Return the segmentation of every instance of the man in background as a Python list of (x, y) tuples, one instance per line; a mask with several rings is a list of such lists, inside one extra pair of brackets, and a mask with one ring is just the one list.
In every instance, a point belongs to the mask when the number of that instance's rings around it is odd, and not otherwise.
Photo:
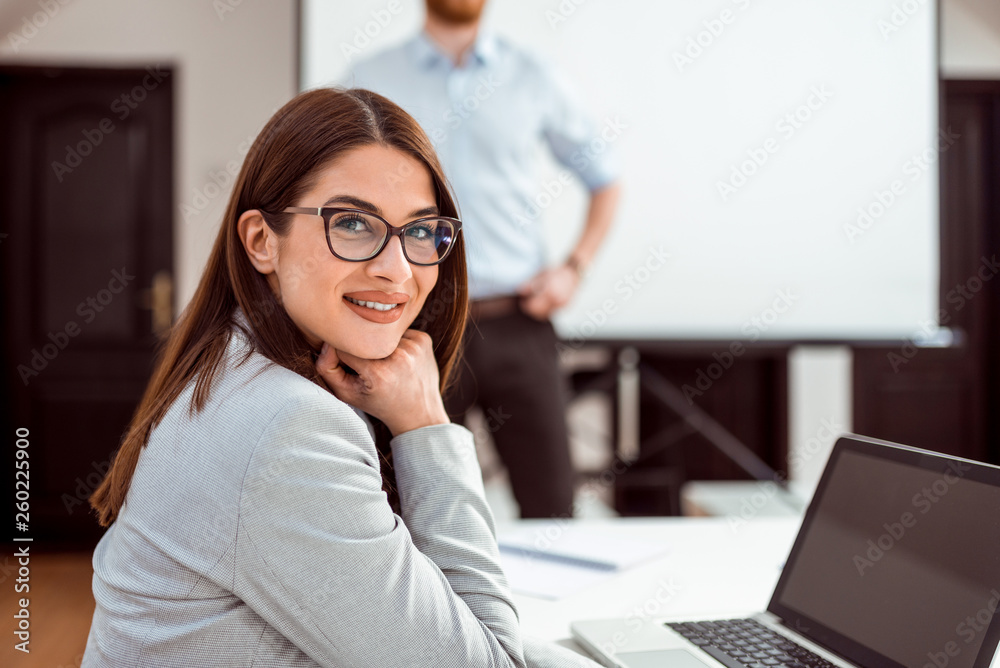
[[(480, 27), (485, 0), (427, 0), (424, 30), (406, 43), (356, 65), (344, 84), (374, 90), (398, 103), (419, 121), (433, 142), (457, 197), (466, 238), (472, 322), (467, 336), (465, 363), (446, 405), (454, 421), (461, 422), (473, 404), (484, 410), (499, 454), (508, 471), (513, 492), (524, 518), (572, 517), (574, 483), (566, 423), (567, 391), (558, 364), (557, 338), (549, 317), (570, 301), (610, 227), (619, 194), (618, 169), (607, 152), (596, 154), (588, 148), (599, 132), (563, 81), (547, 66), (528, 53)], [(537, 151), (540, 143), (546, 144), (554, 157), (579, 177), (591, 194), (584, 228), (566, 261), (547, 267), (535, 199), (543, 190)]]

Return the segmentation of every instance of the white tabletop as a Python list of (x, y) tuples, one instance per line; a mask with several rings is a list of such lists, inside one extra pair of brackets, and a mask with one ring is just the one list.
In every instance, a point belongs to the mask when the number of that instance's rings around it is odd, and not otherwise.
[(798, 529), (800, 518), (752, 518), (748, 520), (721, 518), (672, 518), (620, 518), (604, 520), (523, 520), (498, 527), (498, 537), (515, 530), (536, 528), (557, 541), (562, 532), (592, 532), (605, 540), (612, 536), (661, 542), (669, 549), (665, 554), (613, 576), (584, 590), (555, 601), (519, 594), (514, 594), (523, 632), (549, 641), (570, 638), (570, 622), (581, 619), (681, 617), (691, 619), (743, 615), (765, 609)]

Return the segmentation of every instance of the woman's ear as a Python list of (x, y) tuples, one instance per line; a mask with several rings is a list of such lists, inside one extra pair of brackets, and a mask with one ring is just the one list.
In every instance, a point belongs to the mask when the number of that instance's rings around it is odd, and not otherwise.
[(243, 213), (237, 222), (238, 234), (253, 266), (262, 274), (267, 275), (275, 272), (278, 267), (278, 237), (266, 223), (258, 210), (252, 209)]

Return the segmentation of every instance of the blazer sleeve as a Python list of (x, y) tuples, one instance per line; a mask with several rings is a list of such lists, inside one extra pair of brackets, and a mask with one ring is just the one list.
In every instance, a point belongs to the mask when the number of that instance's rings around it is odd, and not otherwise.
[(245, 477), (241, 499), (233, 591), (269, 623), (321, 666), (525, 666), (517, 615), (499, 560), (492, 516), (486, 502), (471, 433), (457, 425), (437, 425), (398, 435), (392, 445), (403, 518), (393, 513), (385, 499), (375, 449), (361, 420), (348, 407), (328, 395), (291, 397), (261, 435)]

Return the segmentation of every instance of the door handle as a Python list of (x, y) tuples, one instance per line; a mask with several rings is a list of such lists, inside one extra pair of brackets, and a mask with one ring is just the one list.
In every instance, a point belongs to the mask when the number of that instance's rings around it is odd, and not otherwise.
[(165, 334), (169, 329), (173, 320), (172, 297), (173, 288), (171, 273), (165, 269), (155, 273), (152, 279), (151, 287), (142, 292), (142, 307), (151, 310), (151, 328), (154, 334), (159, 337)]

